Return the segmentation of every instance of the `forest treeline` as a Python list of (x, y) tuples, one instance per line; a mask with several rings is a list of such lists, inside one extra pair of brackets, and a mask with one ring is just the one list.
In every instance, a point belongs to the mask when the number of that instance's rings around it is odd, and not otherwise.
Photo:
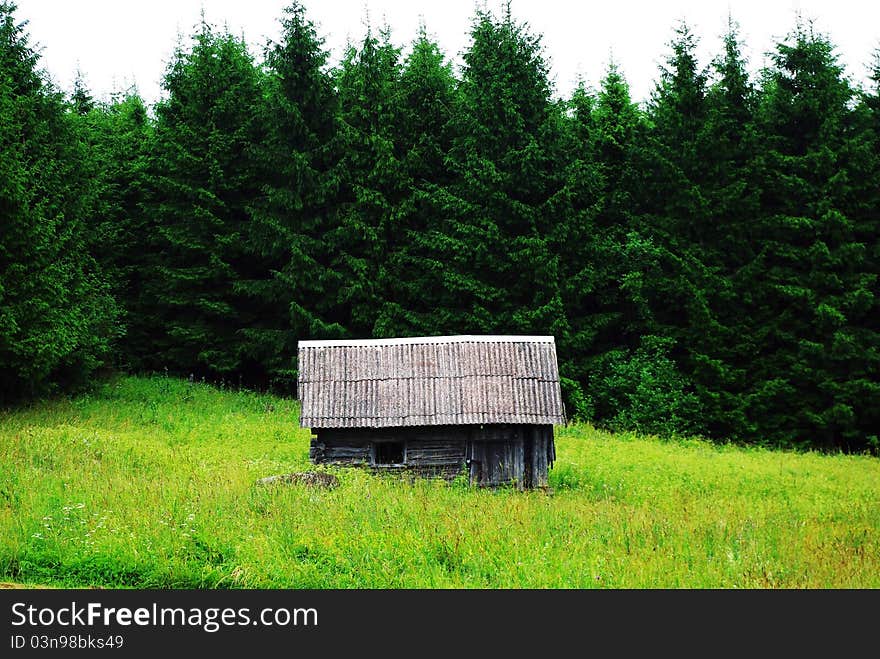
[(456, 68), (424, 28), (406, 49), (394, 43), (389, 29), (370, 29), (332, 66), (320, 35), (299, 3), (283, 11), (281, 37), (255, 56), (242, 38), (202, 22), (166, 65), (163, 98), (150, 108), (134, 90), (98, 103), (80, 79), (67, 94), (50, 83), (12, 2), (1, 0), (0, 13), (0, 400), (8, 404), (80, 386), (103, 367), (133, 372), (161, 371), (295, 393), (298, 339), (456, 334), (554, 334), (568, 413), (605, 427), (788, 447), (877, 452), (880, 440), (880, 55), (868, 89), (850, 83), (828, 37), (801, 20), (774, 49), (759, 76), (750, 76), (735, 22), (711, 63), (696, 61), (697, 36), (684, 24), (677, 25), (649, 101), (635, 104), (623, 74), (612, 62), (596, 90), (582, 84), (565, 100), (555, 96), (540, 38), (507, 10), (475, 12), (462, 66)]

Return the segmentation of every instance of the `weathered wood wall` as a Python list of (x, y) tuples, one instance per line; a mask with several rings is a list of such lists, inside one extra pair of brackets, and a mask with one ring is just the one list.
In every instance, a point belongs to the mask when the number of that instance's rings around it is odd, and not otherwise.
[[(311, 442), (310, 459), (317, 464), (323, 463), (368, 466), (381, 469), (405, 469), (421, 475), (440, 476), (451, 479), (466, 469), (471, 483), (484, 486), (494, 486), (513, 483), (520, 488), (546, 487), (548, 479), (548, 471), (555, 459), (555, 450), (552, 425), (469, 425), (380, 428), (318, 429)], [(398, 442), (404, 445), (404, 460), (399, 466), (376, 465), (374, 445), (382, 442)]]
[(492, 486), (513, 482), (520, 488), (546, 487), (548, 483), (548, 472), (555, 460), (555, 449), (552, 425), (517, 425), (515, 426), (486, 426), (480, 429), (468, 444), (468, 456), (469, 478), (471, 482), (481, 485)]

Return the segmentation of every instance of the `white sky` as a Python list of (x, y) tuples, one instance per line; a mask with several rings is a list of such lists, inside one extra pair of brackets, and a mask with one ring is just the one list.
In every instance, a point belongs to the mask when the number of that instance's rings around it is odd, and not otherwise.
[[(880, 44), (880, 2), (872, 0), (512, 0), (513, 15), (541, 35), (558, 94), (567, 97), (579, 76), (596, 88), (612, 53), (628, 80), (635, 100), (646, 100), (657, 78), (677, 21), (684, 17), (700, 39), (699, 57), (704, 65), (720, 50), (720, 38), (726, 29), (728, 10), (739, 24), (753, 72), (765, 63), (765, 53), (794, 26), (796, 11), (815, 22), (816, 30), (829, 35), (851, 80), (864, 84), (869, 63)], [(258, 57), (267, 38), (276, 38), (280, 33), (278, 20), (288, 0), (153, 0), (149, 2), (122, 0), (18, 0), (17, 20), (29, 20), (27, 30), (42, 54), (41, 63), (58, 85), (69, 91), (78, 66), (94, 96), (101, 99), (134, 83), (149, 104), (161, 97), (160, 81), (179, 34), (191, 35), (204, 7), (208, 22), (244, 35)], [(388, 21), (395, 44), (406, 46), (416, 37), (420, 18), (455, 64), (466, 47), (475, 0), (306, 0), (307, 15), (316, 25), (335, 64), (348, 38), (356, 42), (363, 34), (367, 10), (374, 27)], [(501, 0), (488, 0), (487, 7), (499, 13)]]

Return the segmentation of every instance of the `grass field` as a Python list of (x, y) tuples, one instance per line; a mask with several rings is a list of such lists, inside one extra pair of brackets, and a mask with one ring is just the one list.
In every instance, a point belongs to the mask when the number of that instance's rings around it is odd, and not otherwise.
[(799, 454), (602, 433), (583, 424), (557, 429), (557, 462), (550, 474), (551, 491), (474, 490), (461, 483), (379, 476), (357, 469), (332, 470), (342, 482), (335, 490), (314, 489), (300, 485), (256, 486), (260, 477), (308, 469), (308, 431), (298, 428), (296, 401), (248, 392), (228, 391), (165, 377), (121, 378), (99, 385), (92, 394), (0, 413), (0, 581), (73, 587), (208, 588), (880, 588), (880, 460), (865, 456)]

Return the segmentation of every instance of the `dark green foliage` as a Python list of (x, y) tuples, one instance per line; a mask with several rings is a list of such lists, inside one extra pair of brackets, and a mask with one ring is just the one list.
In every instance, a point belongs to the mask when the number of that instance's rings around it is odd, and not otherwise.
[[(700, 197), (703, 174), (702, 160), (705, 144), (703, 139), (708, 111), (706, 96), (707, 77), (696, 60), (697, 39), (683, 21), (676, 29), (676, 37), (670, 45), (671, 52), (661, 70), (661, 74), (651, 102), (650, 112), (653, 123), (653, 136), (665, 177), (662, 181), (663, 192), (673, 195), (673, 201), (667, 203), (669, 217), (664, 218), (665, 228), (669, 233), (688, 242), (699, 242), (701, 229), (707, 220), (698, 214), (702, 210)], [(669, 226), (671, 222), (680, 226)]]
[(857, 331), (863, 356), (855, 371), (861, 376), (852, 389), (853, 400), (864, 401), (857, 407), (861, 428), (859, 438), (864, 437), (864, 443), (876, 453), (880, 453), (880, 406), (866, 402), (880, 397), (880, 281), (880, 48), (875, 53), (871, 68), (870, 85), (861, 95), (861, 103), (856, 107), (852, 116), (852, 137), (848, 141), (845, 156), (848, 166), (848, 182), (851, 187), (846, 199), (846, 208), (852, 222), (854, 241), (864, 247), (864, 259), (861, 264), (862, 276), (858, 294), (862, 307)]
[(576, 90), (563, 117), (558, 163), (565, 163), (564, 185), (548, 202), (548, 212), (557, 219), (548, 232), (548, 242), (553, 252), (559, 255), (559, 289), (566, 320), (565, 330), (558, 336), (560, 354), (566, 355), (560, 364), (564, 398), (570, 417), (586, 419), (595, 417), (583, 390), (583, 385), (588, 377), (587, 360), (595, 352), (603, 324), (608, 323), (612, 314), (600, 313), (601, 297), (613, 286), (608, 273), (608, 260), (603, 258), (602, 249), (607, 243), (597, 222), (597, 216), (601, 209), (604, 180), (595, 159), (595, 137), (596, 129), (594, 111), (596, 100), (582, 84)]
[(73, 92), (71, 96), (71, 103), (75, 112), (80, 115), (88, 115), (96, 106), (95, 101), (89, 91), (82, 73), (78, 68), (74, 83)]
[(814, 445), (862, 449), (876, 422), (878, 351), (877, 333), (868, 325), (875, 313), (876, 273), (871, 273), (867, 247), (851, 216), (854, 184), (861, 184), (862, 172), (852, 177), (854, 160), (849, 154), (860, 152), (864, 134), (856, 128), (850, 107), (855, 93), (843, 76), (829, 40), (801, 23), (785, 42), (779, 44), (764, 82), (765, 92), (760, 109), (760, 128), (765, 145), (761, 221), (756, 227), (757, 255), (747, 267), (750, 295), (745, 299), (744, 333), (752, 341), (753, 385), (747, 397), (750, 420), (769, 441), (799, 446)]
[(446, 159), (451, 147), (452, 135), (451, 119), (457, 103), (456, 82), (450, 65), (438, 46), (428, 36), (424, 26), (402, 68), (395, 100), (397, 105), (396, 148), (400, 154), (399, 174), (409, 187), (397, 206), (380, 282), (384, 295), (374, 326), (376, 336), (412, 336), (451, 333), (457, 330), (443, 313), (454, 301), (425, 295), (425, 290), (434, 290), (439, 297), (437, 275), (443, 272), (445, 266), (438, 258), (438, 241), (444, 240), (439, 231), (444, 218), (432, 201), (437, 193), (452, 182), (453, 178)]
[(754, 257), (754, 248), (749, 239), (749, 222), (759, 214), (760, 200), (755, 161), (760, 150), (760, 142), (756, 132), (755, 119), (756, 92), (748, 77), (735, 23), (731, 22), (723, 41), (724, 51), (713, 61), (714, 81), (706, 91), (707, 118), (704, 130), (705, 144), (700, 156), (704, 173), (702, 187), (710, 219), (703, 226), (703, 240), (701, 251), (708, 266), (719, 268), (724, 277), (730, 278)]
[(335, 77), (340, 101), (344, 149), (340, 167), (342, 187), (338, 210), (338, 222), (324, 238), (324, 248), (331, 254), (334, 271), (343, 279), (336, 302), (349, 332), (356, 337), (373, 336), (384, 295), (383, 284), (387, 284), (386, 262), (389, 254), (395, 251), (401, 231), (399, 224), (402, 201), (408, 196), (409, 184), (402, 160), (402, 152), (395, 134), (403, 115), (398, 96), (398, 90), (401, 71), (400, 50), (391, 43), (389, 30), (385, 28), (377, 38), (369, 26), (360, 47), (349, 46)]
[(430, 215), (443, 218), (434, 235), (435, 268), (430, 289), (437, 294), (438, 329), (454, 329), (456, 333), (504, 333), (557, 334), (565, 323), (559, 291), (558, 258), (549, 250), (548, 235), (552, 222), (549, 200), (562, 186), (562, 175), (554, 169), (552, 157), (559, 137), (559, 121), (552, 101), (540, 40), (507, 14), (500, 19), (480, 11), (472, 24), (472, 44), (464, 56), (465, 64), (456, 111), (452, 120), (453, 138), (448, 160), (452, 175), (451, 183), (436, 188), (428, 201)]
[[(693, 419), (684, 419), (684, 413), (694, 414), (697, 407), (687, 392), (687, 382), (667, 355), (674, 343), (673, 339), (655, 339), (663, 350), (644, 342), (665, 329), (657, 319), (662, 319), (663, 305), (676, 305), (685, 309), (691, 300), (681, 300), (681, 282), (674, 277), (681, 268), (681, 261), (658, 241), (664, 237), (651, 222), (644, 187), (656, 157), (646, 146), (649, 126), (645, 116), (631, 100), (627, 83), (614, 63), (610, 65), (595, 101), (582, 89), (573, 98), (569, 129), (580, 157), (572, 161), (567, 185), (558, 197), (561, 237), (558, 248), (565, 275), (561, 278), (569, 328), (559, 342), (568, 357), (559, 368), (581, 386), (579, 405), (571, 397), (571, 406), (598, 424), (621, 427), (627, 419), (644, 430), (695, 429)], [(657, 367), (675, 381), (662, 385), (659, 378), (647, 378), (639, 384), (635, 379), (652, 356), (664, 362)], [(663, 410), (643, 406), (646, 399), (666, 400)], [(655, 424), (649, 423), (648, 416), (655, 415)]]
[(700, 159), (704, 171), (701, 187), (707, 215), (702, 227), (698, 253), (711, 284), (705, 288), (705, 299), (713, 321), (700, 339), (704, 357), (694, 362), (694, 382), (701, 399), (708, 433), (717, 437), (754, 437), (754, 426), (750, 427), (746, 418), (744, 393), (752, 377), (750, 358), (742, 359), (744, 346), (747, 353), (750, 339), (742, 330), (742, 297), (750, 294), (743, 272), (754, 257), (756, 246), (752, 228), (761, 211), (758, 178), (761, 144), (755, 125), (755, 91), (749, 79), (741, 52), (736, 25), (731, 20), (723, 42), (723, 51), (712, 63), (714, 80), (707, 90), (706, 101), (707, 113)]
[(691, 434), (697, 430), (693, 424), (699, 417), (700, 403), (696, 395), (690, 392), (690, 384), (669, 356), (673, 341), (668, 338), (649, 335), (642, 337), (641, 344), (636, 350), (612, 349), (594, 361), (595, 375), (590, 393), (595, 415), (611, 428), (664, 435)]
[(246, 331), (259, 319), (258, 310), (238, 286), (264, 275), (260, 262), (250, 258), (251, 248), (248, 242), (249, 209), (260, 191), (252, 156), (253, 144), (260, 139), (259, 108), (262, 98), (261, 77), (243, 41), (227, 33), (217, 33), (203, 21), (188, 52), (179, 47), (168, 67), (163, 85), (168, 97), (157, 105), (155, 135), (149, 158), (151, 194), (146, 210), (149, 224), (144, 238), (152, 253), (143, 292), (145, 310), (153, 311), (145, 330), (152, 334), (150, 344), (139, 347), (143, 361), (152, 368), (168, 368), (178, 372), (227, 377), (245, 372), (250, 376), (251, 337)]
[(706, 72), (701, 70), (695, 56), (697, 40), (685, 23), (678, 26), (649, 109), (652, 125), (647, 145), (652, 152), (644, 203), (649, 212), (640, 229), (654, 243), (656, 267), (646, 282), (654, 326), (649, 332), (671, 339), (670, 355), (682, 373), (689, 391), (693, 391), (701, 401), (699, 418), (690, 418), (691, 428), (701, 433), (718, 435), (729, 412), (717, 395), (719, 384), (728, 385), (731, 375), (723, 348), (726, 329), (722, 323), (723, 296), (728, 282), (713, 257), (723, 248), (718, 231), (718, 218), (713, 211), (708, 194), (719, 179), (708, 177), (707, 161), (713, 158), (714, 145), (710, 135), (713, 117)]
[(119, 368), (136, 369), (140, 367), (136, 354), (150, 353), (152, 337), (144, 334), (144, 327), (150, 325), (143, 308), (143, 292), (151, 259), (148, 227), (144, 207), (148, 192), (147, 159), (153, 126), (144, 102), (134, 90), (114, 96), (110, 103), (102, 104), (84, 100), (92, 98), (79, 82), (75, 88), (72, 101), (81, 138), (90, 152), (91, 178), (96, 188), (97, 201), (88, 231), (90, 249), (106, 278), (122, 312), (121, 318), (125, 331), (114, 352), (114, 365)]
[(164, 77), (166, 97), (151, 110), (134, 92), (96, 101), (79, 73), (68, 102), (44, 81), (9, 2), (0, 3), (0, 399), (35, 396), (88, 377), (112, 349), (116, 368), (169, 370), (293, 391), (298, 339), (485, 333), (555, 335), (567, 414), (604, 426), (670, 435), (688, 433), (775, 446), (880, 451), (880, 53), (867, 90), (850, 86), (829, 39), (802, 22), (772, 53), (757, 85), (749, 78), (736, 25), (731, 19), (719, 53), (706, 67), (697, 60), (697, 37), (684, 22), (677, 27), (652, 97), (644, 106), (633, 102), (623, 73), (612, 62), (597, 90), (580, 85), (568, 99), (555, 99), (540, 38), (510, 13), (475, 12), (461, 70), (456, 70), (424, 27), (406, 54), (391, 41), (390, 28), (367, 32), (334, 69), (302, 4), (294, 0), (281, 17), (281, 38), (255, 63), (242, 40), (201, 23), (190, 48), (178, 47)]
[(5, 1), (0, 4), (0, 237), (0, 403), (48, 393), (59, 387), (81, 384), (104, 361), (114, 336), (118, 333), (116, 306), (88, 249), (88, 225), (95, 207), (96, 188), (89, 176), (91, 164), (59, 92), (44, 80), (37, 68), (38, 58), (29, 45), (24, 26), (15, 22), (15, 6)]
[(253, 362), (263, 365), (271, 382), (288, 390), (295, 377), (296, 339), (306, 337), (332, 338), (344, 335), (348, 319), (336, 308), (345, 282), (335, 269), (323, 239), (337, 225), (341, 167), (340, 121), (337, 95), (325, 70), (327, 56), (313, 24), (307, 20), (303, 6), (295, 2), (284, 11), (281, 41), (269, 44), (266, 53), (266, 99), (262, 107), (265, 138), (254, 145), (261, 192), (250, 207), (251, 221), (246, 233), (251, 259), (258, 264), (252, 279), (238, 285), (259, 311), (249, 326), (242, 328), (252, 347), (249, 357)]

